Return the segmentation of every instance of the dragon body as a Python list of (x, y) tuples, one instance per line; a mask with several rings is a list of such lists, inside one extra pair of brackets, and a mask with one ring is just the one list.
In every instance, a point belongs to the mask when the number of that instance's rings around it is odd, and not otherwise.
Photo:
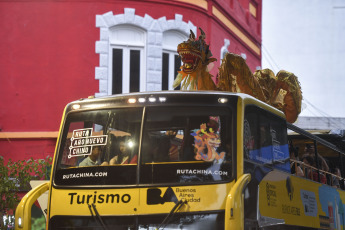
[(222, 61), (217, 77), (217, 84), (214, 84), (213, 77), (208, 71), (208, 66), (215, 61), (209, 48), (205, 41), (205, 34), (200, 27), (201, 34), (197, 40), (192, 30), (188, 40), (181, 43), (177, 46), (177, 51), (181, 57), (183, 63), (174, 83), (174, 88), (181, 84), (181, 90), (214, 90), (232, 92), (239, 92), (248, 94), (284, 112), (287, 121), (291, 123), (295, 122), (301, 110), (302, 93), (298, 79), (294, 74), (284, 70), (279, 71), (276, 76), (270, 69), (258, 70), (252, 73), (246, 62), (241, 56), (231, 53), (227, 53)]

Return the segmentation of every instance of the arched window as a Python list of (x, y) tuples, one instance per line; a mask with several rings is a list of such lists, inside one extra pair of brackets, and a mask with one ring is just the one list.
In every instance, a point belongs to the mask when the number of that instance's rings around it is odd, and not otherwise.
[(112, 27), (109, 31), (109, 41), (110, 45), (109, 60), (109, 68), (108, 87), (111, 87), (107, 90), (113, 94), (119, 94), (123, 93), (145, 91), (145, 81), (141, 82), (145, 75), (145, 54), (146, 34), (144, 30), (131, 25), (124, 24)]
[(173, 88), (173, 82), (177, 75), (177, 71), (179, 71), (182, 63), (181, 64), (181, 59), (178, 54), (176, 50), (179, 43), (188, 39), (187, 35), (177, 31), (173, 30), (170, 30), (163, 33), (163, 44), (162, 67), (162, 90), (172, 90)]
[[(123, 14), (113, 15), (113, 12), (109, 12), (102, 15), (96, 15), (96, 27), (100, 27), (100, 40), (96, 42), (96, 53), (99, 54), (99, 65), (95, 69), (95, 79), (99, 81), (99, 92), (95, 94), (96, 97), (114, 94), (141, 91), (158, 91), (164, 89), (172, 89), (172, 85), (175, 73), (180, 66), (176, 54), (177, 45), (187, 39), (191, 29), (196, 34), (196, 27), (190, 22), (184, 22), (181, 15), (175, 13), (175, 18), (168, 20), (164, 16), (158, 19), (154, 19), (147, 14), (143, 17), (135, 14), (135, 9), (125, 8)], [(167, 77), (161, 77), (164, 70)]]

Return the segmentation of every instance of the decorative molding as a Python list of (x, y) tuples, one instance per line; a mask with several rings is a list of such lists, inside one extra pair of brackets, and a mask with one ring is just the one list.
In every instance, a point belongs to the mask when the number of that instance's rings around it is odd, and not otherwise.
[(146, 13), (144, 17), (135, 14), (135, 9), (129, 8), (124, 8), (124, 14), (120, 14), (114, 15), (112, 11), (106, 13), (102, 15), (96, 15), (96, 27), (100, 28), (100, 40), (96, 41), (95, 48), (96, 53), (99, 54), (99, 66), (95, 67), (95, 79), (99, 81), (99, 92), (95, 94), (96, 97), (110, 95), (108, 82), (109, 74), (109, 53), (111, 28), (115, 26), (124, 25), (130, 25), (135, 26), (145, 31), (146, 37), (145, 42), (146, 68), (145, 85), (143, 88), (144, 91), (157, 91), (161, 89), (161, 69), (162, 61), (163, 39), (163, 34), (165, 31), (174, 30), (180, 33), (184, 34), (188, 37), (191, 29), (196, 35), (197, 29), (190, 21), (186, 22), (183, 21), (183, 16), (179, 14), (175, 14), (175, 19), (168, 20), (164, 17), (154, 19)]

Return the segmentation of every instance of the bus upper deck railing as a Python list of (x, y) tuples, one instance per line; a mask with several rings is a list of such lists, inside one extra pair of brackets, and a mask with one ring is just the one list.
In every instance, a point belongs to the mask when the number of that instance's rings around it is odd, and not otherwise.
[[(336, 186), (334, 185), (333, 185), (335, 180), (338, 180), (339, 182), (339, 188), (344, 189), (344, 185), (345, 183), (344, 178), (335, 174), (328, 172), (305, 163), (301, 161), (290, 159), (291, 162), (295, 167), (296, 170), (299, 167), (301, 167), (303, 173), (303, 177), (322, 183), (321, 178), (319, 177), (325, 176), (326, 180), (326, 183), (324, 184), (327, 184), (331, 186)], [(313, 176), (313, 174), (314, 172), (317, 173), (318, 177), (316, 180)], [(297, 170), (294, 174), (296, 175)]]

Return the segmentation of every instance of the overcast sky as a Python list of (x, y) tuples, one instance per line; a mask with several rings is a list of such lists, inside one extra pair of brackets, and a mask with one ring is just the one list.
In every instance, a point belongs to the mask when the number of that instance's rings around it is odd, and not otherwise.
[(263, 0), (263, 20), (262, 27), (263, 31), (262, 36), (262, 68), (269, 68), (273, 70), (275, 74), (282, 69), (292, 72), (298, 77), (302, 87), (303, 98), (302, 111), (301, 116), (334, 117), (345, 117), (345, 0)]

